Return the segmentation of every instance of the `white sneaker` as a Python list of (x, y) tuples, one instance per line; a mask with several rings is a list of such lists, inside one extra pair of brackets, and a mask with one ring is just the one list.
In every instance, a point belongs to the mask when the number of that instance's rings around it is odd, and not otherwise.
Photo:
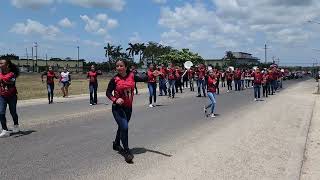
[(20, 131), (19, 125), (14, 125), (12, 132), (15, 133), (21, 132)]
[(231, 91), (227, 90), (228, 93)]
[(153, 108), (153, 105), (151, 104), (148, 106), (151, 108)]
[(215, 114), (211, 114), (211, 117), (214, 118), (216, 117)]
[(9, 137), (10, 135), (10, 131), (4, 130), (3, 129), (0, 135), (0, 139), (1, 138)]
[(256, 97), (254, 100), (255, 101), (257, 101)]
[(94, 105), (90, 103), (90, 106)]

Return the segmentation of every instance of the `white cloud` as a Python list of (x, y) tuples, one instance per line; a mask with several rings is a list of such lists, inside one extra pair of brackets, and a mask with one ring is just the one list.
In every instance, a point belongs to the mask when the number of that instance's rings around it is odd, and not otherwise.
[(129, 42), (132, 43), (140, 43), (142, 41), (139, 33), (138, 32), (134, 32), (132, 36), (129, 38)]
[(125, 5), (125, 1), (123, 0), (66, 0), (69, 2), (75, 5), (76, 5), (87, 8), (109, 8), (117, 11), (121, 11)]
[(89, 46), (96, 46), (94, 47), (102, 46), (102, 43), (90, 40), (84, 40), (83, 43)]
[(164, 4), (168, 1), (166, 0), (153, 0), (154, 3), (160, 4)]
[(119, 22), (115, 19), (107, 18), (109, 17), (105, 14), (99, 14), (93, 18), (88, 17), (90, 16), (84, 15), (80, 15), (80, 17), (85, 23), (85, 30), (88, 32), (99, 35), (107, 35), (108, 31), (109, 30), (114, 28), (118, 26)]
[(55, 1), (53, 0), (11, 0), (12, 5), (18, 8), (23, 8), (38, 9), (44, 6), (46, 6), (51, 4)]
[(40, 23), (40, 22), (29, 19), (28, 19), (26, 23), (17, 23), (11, 28), (10, 32), (12, 32), (23, 35), (40, 35), (45, 38), (52, 38), (57, 36), (60, 32), (59, 28), (56, 27), (52, 25), (47, 26)]
[(65, 19), (60, 20), (58, 24), (62, 27), (67, 28), (69, 28), (74, 27), (75, 23), (71, 22), (68, 18), (63, 18)]

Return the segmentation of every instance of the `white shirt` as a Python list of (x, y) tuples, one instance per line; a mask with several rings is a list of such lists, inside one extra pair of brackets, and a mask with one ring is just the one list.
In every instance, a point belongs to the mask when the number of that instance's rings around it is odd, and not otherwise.
[(64, 73), (66, 72), (61, 72), (61, 81), (64, 82), (68, 82), (69, 80), (69, 72)]

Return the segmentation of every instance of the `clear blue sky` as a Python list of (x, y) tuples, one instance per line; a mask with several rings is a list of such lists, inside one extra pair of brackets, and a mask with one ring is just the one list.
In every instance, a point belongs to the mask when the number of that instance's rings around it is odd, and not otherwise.
[(221, 58), (226, 50), (241, 51), (248, 52), (264, 60), (263, 44), (268, 43), (268, 60), (272, 57), (279, 58), (282, 63), (311, 63), (320, 58), (320, 52), (311, 49), (320, 49), (319, 36), (320, 24), (306, 22), (309, 20), (320, 21), (320, 2), (313, 0), (300, 1), (286, 0), (262, 0), (258, 2), (254, 0), (113, 0), (0, 0), (0, 17), (1, 21), (0, 32), (0, 54), (7, 53), (14, 53), (20, 56), (26, 56), (26, 47), (30, 56), (33, 42), (39, 43), (38, 53), (41, 58), (47, 53), (49, 57), (67, 57), (76, 58), (78, 44), (80, 48), (80, 57), (90, 60), (101, 61), (105, 60), (103, 46), (108, 42), (116, 45), (121, 44), (126, 50), (128, 42), (143, 42), (154, 41), (177, 48), (189, 48), (193, 51), (197, 52), (205, 58)]

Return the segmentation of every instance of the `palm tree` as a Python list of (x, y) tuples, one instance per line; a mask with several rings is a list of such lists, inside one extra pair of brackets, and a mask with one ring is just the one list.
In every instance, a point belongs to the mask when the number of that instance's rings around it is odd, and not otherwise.
[(106, 47), (104, 47), (105, 51), (105, 55), (108, 59), (109, 63), (110, 62), (110, 58), (112, 55), (114, 51), (114, 46), (109, 43), (108, 43)]
[(136, 54), (139, 54), (140, 58), (139, 61), (141, 64), (142, 59), (142, 55), (144, 54), (146, 47), (144, 43), (138, 43), (136, 44), (137, 46)]
[(124, 49), (120, 46), (122, 45), (117, 45), (119, 46), (115, 47), (113, 55), (114, 59), (116, 59), (122, 56), (122, 52), (120, 52)]
[(137, 49), (137, 44), (135, 44), (129, 43), (128, 45), (130, 46), (125, 50), (130, 52), (128, 52), (129, 54), (130, 57), (131, 55), (133, 62), (134, 60), (134, 55), (136, 54), (137, 56), (137, 51), (138, 47)]

